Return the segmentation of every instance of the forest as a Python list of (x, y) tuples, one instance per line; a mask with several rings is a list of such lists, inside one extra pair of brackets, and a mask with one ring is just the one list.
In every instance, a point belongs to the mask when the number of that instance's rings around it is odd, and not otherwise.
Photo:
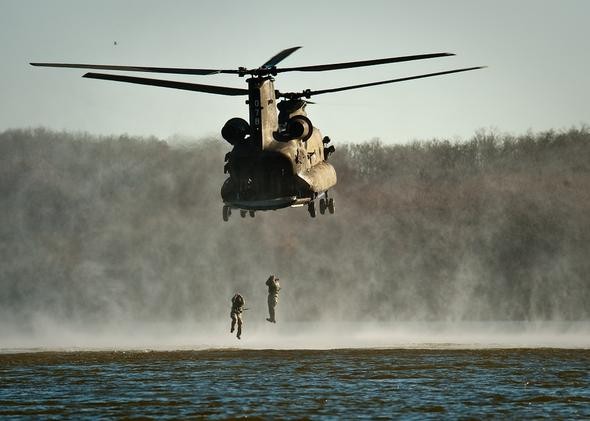
[(0, 135), (0, 319), (4, 325), (25, 326), (35, 318), (92, 323), (122, 320), (162, 321), (227, 319), (231, 295), (239, 289), (246, 297), (265, 297), (264, 282), (271, 272), (281, 277), (283, 318), (290, 320), (360, 320), (364, 321), (433, 320), (588, 320), (590, 316), (590, 256), (590, 129), (584, 126), (567, 130), (512, 135), (482, 130), (466, 141), (432, 140), (392, 146), (376, 140), (355, 144), (338, 144), (330, 160), (337, 170), (338, 183), (333, 192), (337, 213), (310, 218), (304, 207), (259, 213), (253, 218), (241, 218), (236, 212), (228, 222), (222, 222), (220, 188), (225, 178), (222, 160), (230, 145), (217, 138), (178, 141), (128, 136), (97, 136), (38, 128), (5, 130)]

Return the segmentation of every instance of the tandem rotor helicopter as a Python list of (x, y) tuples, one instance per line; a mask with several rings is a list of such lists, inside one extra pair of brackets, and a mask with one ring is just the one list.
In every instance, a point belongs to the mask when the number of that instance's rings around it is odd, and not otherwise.
[(479, 69), (486, 66), (471, 67), (375, 82), (318, 90), (307, 89), (300, 92), (280, 92), (274, 88), (274, 78), (279, 73), (296, 71), (313, 72), (336, 70), (442, 57), (455, 55), (450, 53), (437, 53), (318, 65), (278, 68), (278, 64), (301, 47), (293, 47), (281, 51), (259, 67), (254, 68), (222, 69), (177, 68), (59, 63), (29, 63), (34, 66), (76, 68), (136, 72), (166, 73), (190, 75), (236, 74), (240, 77), (247, 76), (248, 89), (99, 73), (86, 73), (82, 77), (163, 87), (230, 96), (245, 96), (249, 109), (249, 121), (236, 117), (227, 121), (221, 131), (223, 138), (234, 147), (225, 157), (224, 173), (230, 174), (220, 189), (223, 202), (222, 214), (224, 221), (228, 220), (233, 210), (239, 210), (242, 218), (248, 214), (253, 218), (256, 211), (276, 210), (281, 208), (306, 206), (311, 218), (316, 216), (316, 199), (321, 214), (334, 213), (334, 201), (327, 191), (337, 184), (336, 172), (333, 166), (327, 162), (330, 155), (335, 149), (312, 123), (306, 113), (307, 99), (318, 95)]

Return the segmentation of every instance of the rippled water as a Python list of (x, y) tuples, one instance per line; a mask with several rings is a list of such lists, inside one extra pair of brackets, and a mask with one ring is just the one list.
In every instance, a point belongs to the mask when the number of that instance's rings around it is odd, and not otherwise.
[(580, 349), (479, 349), (475, 350), (425, 349), (271, 350), (135, 351), (29, 352), (0, 354), (0, 416), (93, 417), (151, 416), (156, 418), (202, 416), (213, 418), (241, 417), (256, 418), (336, 418), (415, 417), (421, 419), (431, 417), (504, 417), (590, 418), (590, 350)]

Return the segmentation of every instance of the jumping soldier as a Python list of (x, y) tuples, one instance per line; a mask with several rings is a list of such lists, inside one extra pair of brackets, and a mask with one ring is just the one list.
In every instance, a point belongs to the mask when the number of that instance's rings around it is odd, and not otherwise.
[(273, 323), (276, 323), (275, 314), (275, 308), (278, 302), (278, 293), (280, 289), (279, 278), (272, 274), (266, 281), (266, 286), (268, 286), (268, 304), (269, 316), (266, 320)]
[(233, 296), (231, 300), (232, 304), (230, 315), (232, 321), (231, 326), (230, 333), (234, 332), (236, 321), (238, 325), (237, 332), (237, 338), (241, 340), (242, 327), (243, 323), (242, 318), (242, 313), (244, 309), (245, 301), (241, 294), (238, 292)]

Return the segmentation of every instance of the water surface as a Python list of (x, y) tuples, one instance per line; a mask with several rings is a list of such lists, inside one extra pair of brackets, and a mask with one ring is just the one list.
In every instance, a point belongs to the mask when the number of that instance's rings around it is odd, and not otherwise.
[(160, 351), (134, 351), (7, 352), (0, 354), (0, 416), (27, 417), (121, 417), (142, 415), (160, 418), (202, 416), (213, 418), (239, 417), (336, 419), (390, 417), (504, 417), (590, 418), (590, 349), (529, 348), (507, 349), (440, 349), (257, 350), (243, 349)]

